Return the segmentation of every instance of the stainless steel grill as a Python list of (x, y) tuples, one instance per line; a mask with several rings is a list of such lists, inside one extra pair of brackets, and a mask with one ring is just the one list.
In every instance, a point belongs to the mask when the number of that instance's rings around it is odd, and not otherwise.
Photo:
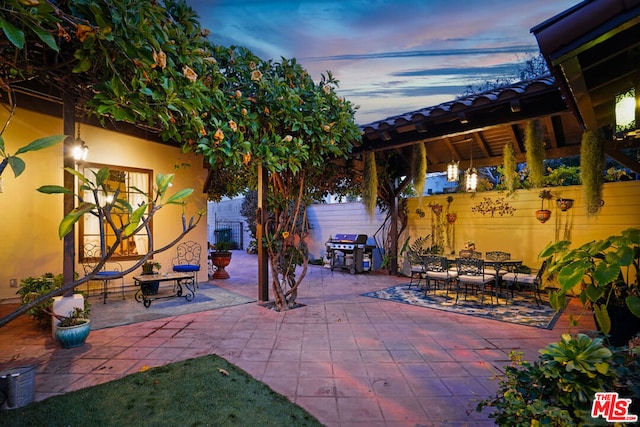
[(368, 236), (364, 234), (336, 234), (334, 238), (330, 238), (326, 243), (327, 258), (330, 260), (330, 266), (332, 271), (336, 268), (348, 269), (351, 274), (361, 273), (365, 271), (369, 271), (371, 263), (371, 255), (372, 249), (376, 246), (367, 245)]

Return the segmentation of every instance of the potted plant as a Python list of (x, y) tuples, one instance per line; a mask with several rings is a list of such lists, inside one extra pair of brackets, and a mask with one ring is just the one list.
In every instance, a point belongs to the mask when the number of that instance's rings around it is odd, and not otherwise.
[(90, 332), (89, 308), (84, 309), (77, 307), (66, 316), (57, 314), (50, 310), (49, 313), (58, 320), (55, 329), (55, 336), (64, 348), (72, 348), (80, 346), (84, 344)]
[[(39, 277), (28, 277), (21, 280), (21, 285), (17, 292), (20, 297), (21, 305), (28, 305), (33, 301), (60, 288), (63, 283), (63, 274), (55, 275), (51, 273), (46, 273)], [(41, 325), (46, 327), (51, 325), (51, 312), (53, 299), (49, 299), (28, 310), (29, 315), (35, 319)], [(84, 295), (84, 310), (88, 312), (90, 307), (90, 302), (84, 292), (78, 292)]]
[[(158, 274), (159, 269), (161, 268), (161, 264), (158, 261), (148, 260), (142, 264), (143, 275), (149, 275)], [(156, 295), (158, 291), (159, 287), (159, 281), (149, 281), (141, 283), (141, 292), (145, 295)]]
[(547, 209), (544, 209), (544, 200), (550, 200), (552, 197), (550, 190), (543, 190), (538, 194), (541, 199), (541, 209), (536, 211), (536, 218), (539, 222), (544, 223), (549, 219), (551, 215), (551, 211)]
[(212, 279), (227, 279), (230, 277), (228, 273), (225, 269), (230, 263), (232, 255), (231, 251), (229, 250), (230, 246), (229, 242), (225, 241), (220, 241), (213, 245), (209, 245), (210, 252), (209, 255), (212, 263), (216, 268), (216, 269), (212, 276)]
[(161, 269), (161, 265), (160, 263), (156, 261), (148, 260), (142, 264), (143, 275), (157, 274), (157, 270)]
[(639, 277), (640, 255), (640, 228), (628, 228), (619, 235), (613, 235), (601, 240), (588, 242), (576, 248), (570, 248), (571, 242), (564, 240), (549, 244), (538, 256), (547, 260), (547, 270), (549, 274), (555, 276), (560, 286), (559, 290), (550, 293), (550, 304), (558, 311), (565, 305), (567, 293), (576, 291), (582, 304), (593, 311), (597, 325), (603, 333), (610, 334), (610, 342), (614, 345), (623, 345), (640, 330), (640, 290)]

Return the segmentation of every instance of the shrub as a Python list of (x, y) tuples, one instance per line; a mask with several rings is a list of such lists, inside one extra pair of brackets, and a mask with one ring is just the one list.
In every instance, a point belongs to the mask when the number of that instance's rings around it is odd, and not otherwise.
[(614, 369), (614, 366), (634, 367), (629, 364), (619, 363), (614, 365), (613, 352), (604, 346), (601, 338), (592, 339), (582, 333), (574, 337), (569, 334), (564, 334), (559, 342), (549, 344), (541, 353), (540, 359), (532, 364), (526, 361), (521, 361), (521, 353), (511, 353), (512, 365), (507, 367), (496, 395), (480, 402), (475, 409), (479, 412), (488, 407), (495, 408), (493, 413), (489, 415), (499, 426), (530, 426), (539, 425), (564, 427), (568, 426), (593, 425), (605, 420), (591, 418), (592, 401), (596, 392), (615, 391), (620, 384), (617, 374), (624, 368)]
[[(51, 273), (46, 273), (39, 277), (28, 277), (21, 280), (21, 286), (17, 292), (21, 299), (22, 305), (26, 305), (32, 301), (61, 287), (64, 281), (62, 274), (54, 275)], [(42, 325), (49, 325), (51, 317), (50, 312), (53, 302), (53, 298), (51, 298), (29, 310), (28, 313), (30, 315)], [(86, 295), (81, 292), (84, 295), (85, 307), (84, 311), (88, 313), (90, 304)]]

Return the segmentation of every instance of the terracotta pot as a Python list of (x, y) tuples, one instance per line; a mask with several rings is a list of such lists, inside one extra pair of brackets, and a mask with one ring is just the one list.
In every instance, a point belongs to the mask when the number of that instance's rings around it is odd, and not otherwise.
[(558, 208), (562, 211), (565, 211), (571, 208), (573, 204), (574, 200), (572, 199), (564, 199), (560, 198), (558, 199), (557, 200), (557, 204)]
[(216, 271), (212, 274), (212, 279), (226, 279), (230, 278), (228, 272), (226, 272), (225, 267), (229, 265), (231, 260), (232, 255), (231, 252), (211, 252), (210, 257), (212, 264), (216, 267)]
[(536, 213), (536, 218), (540, 223), (544, 223), (549, 219), (551, 215), (551, 211), (550, 210), (546, 210), (542, 209), (544, 210), (537, 210)]

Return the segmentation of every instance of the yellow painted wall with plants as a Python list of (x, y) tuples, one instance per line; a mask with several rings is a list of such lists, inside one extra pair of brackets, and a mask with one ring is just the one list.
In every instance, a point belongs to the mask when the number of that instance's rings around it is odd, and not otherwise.
[[(551, 210), (551, 218), (545, 223), (540, 223), (535, 216), (535, 211), (541, 209), (540, 190), (517, 190), (511, 197), (502, 192), (459, 193), (415, 198), (408, 200), (408, 227), (401, 239), (403, 243), (408, 236), (411, 242), (416, 238), (430, 234), (438, 236), (439, 224), (446, 253), (458, 252), (467, 240), (473, 240), (477, 250), (483, 252), (495, 250), (511, 252), (513, 259), (522, 259), (524, 264), (533, 268), (538, 268), (541, 262), (537, 257), (539, 253), (549, 242), (567, 239), (577, 245), (596, 239), (601, 239), (630, 227), (640, 227), (640, 182), (636, 181), (604, 183), (603, 192), (604, 204), (596, 215), (587, 215), (581, 186), (553, 187), (548, 188), (554, 198), (544, 202), (545, 208)], [(563, 213), (556, 204), (557, 197), (574, 199), (573, 207)], [(457, 218), (454, 224), (448, 224), (446, 212), (456, 213)], [(442, 207), (442, 212), (437, 215), (438, 205)], [(451, 202), (446, 201), (450, 195)]]
[[(0, 195), (0, 225), (1, 229), (0, 262), (0, 299), (15, 298), (17, 289), (10, 286), (11, 279), (17, 279), (19, 285), (21, 279), (49, 272), (56, 274), (62, 273), (63, 257), (63, 245), (58, 236), (58, 225), (63, 215), (63, 197), (59, 195), (48, 195), (37, 192), (36, 188), (48, 184), (63, 185), (63, 169), (62, 144), (44, 150), (21, 155), (26, 164), (25, 172), (16, 179), (9, 167), (3, 174), (3, 191)], [(202, 167), (202, 159), (192, 155), (181, 154), (179, 149), (90, 126), (81, 125), (81, 136), (90, 149), (88, 161), (102, 164), (151, 169), (155, 173), (176, 174), (172, 189), (193, 188), (194, 192), (186, 209), (187, 216), (194, 215), (198, 209), (206, 209), (206, 195), (202, 191), (206, 172)], [(19, 109), (3, 135), (7, 150), (10, 154), (35, 139), (62, 133), (62, 121), (53, 117)], [(160, 210), (154, 218), (154, 247), (158, 248), (172, 241), (180, 233), (182, 207), (171, 205)], [(206, 214), (198, 227), (187, 236), (185, 240), (196, 240), (206, 249)], [(170, 268), (175, 248), (156, 256), (164, 271)], [(132, 274), (125, 278), (125, 284), (133, 284)], [(76, 271), (82, 275), (83, 270), (80, 265), (76, 265)], [(200, 263), (206, 265), (205, 250)], [(189, 163), (191, 167), (173, 167)], [(125, 267), (132, 262), (122, 262)], [(3, 114), (2, 123), (7, 118)]]

